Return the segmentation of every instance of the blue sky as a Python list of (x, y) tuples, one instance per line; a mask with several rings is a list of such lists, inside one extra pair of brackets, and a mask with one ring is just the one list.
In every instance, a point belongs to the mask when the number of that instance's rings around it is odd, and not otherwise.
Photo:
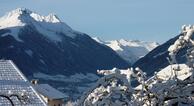
[(4, 13), (19, 7), (23, 7), (31, 9), (31, 10), (41, 14), (46, 15), (50, 13), (55, 13), (60, 19), (66, 23), (74, 29), (88, 34), (91, 36), (95, 36), (99, 37), (104, 40), (121, 39), (121, 38), (148, 41), (156, 41), (161, 43), (177, 35), (180, 31), (182, 24), (194, 24), (194, 12), (193, 14), (194, 6), (194, 0), (0, 0), (0, 15), (1, 17)]

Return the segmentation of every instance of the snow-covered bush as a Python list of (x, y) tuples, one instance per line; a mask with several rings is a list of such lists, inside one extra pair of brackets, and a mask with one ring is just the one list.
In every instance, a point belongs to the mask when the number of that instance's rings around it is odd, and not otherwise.
[[(80, 101), (80, 105), (87, 106), (104, 106), (108, 105), (117, 106), (120, 104), (126, 105), (126, 106), (130, 104), (129, 98), (124, 94), (130, 92), (130, 88), (128, 89), (130, 86), (128, 82), (128, 81), (123, 74), (119, 74), (121, 73), (120, 70), (116, 69), (106, 71), (102, 70), (103, 71), (97, 71), (100, 73), (107, 76), (105, 76), (98, 81), (93, 88), (92, 88), (82, 97)], [(118, 101), (121, 100), (123, 101)], [(121, 83), (118, 83), (119, 82)]]
[(145, 80), (145, 73), (141, 70), (138, 68), (136, 68), (135, 73), (134, 73), (132, 69), (122, 70), (115, 68), (111, 70), (102, 70), (97, 72), (100, 74), (106, 75), (103, 77), (86, 93), (84, 95), (81, 99), (79, 103), (79, 106), (131, 106), (138, 105), (136, 102), (134, 97), (133, 96), (134, 92), (135, 92), (133, 87), (132, 87), (130, 83), (131, 83), (132, 77), (137, 78), (137, 81), (138, 79), (139, 83), (144, 84)]

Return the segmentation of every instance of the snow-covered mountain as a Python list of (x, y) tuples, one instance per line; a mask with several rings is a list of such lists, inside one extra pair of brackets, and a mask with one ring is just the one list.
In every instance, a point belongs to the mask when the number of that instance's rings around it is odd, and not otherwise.
[(108, 41), (103, 41), (100, 39), (96, 37), (93, 38), (93, 39), (102, 44), (104, 44), (108, 46), (118, 53), (121, 57), (131, 64), (135, 63), (136, 61), (144, 56), (156, 47), (160, 45), (159, 44), (155, 42), (145, 42), (137, 40), (124, 40), (124, 39)]
[[(51, 14), (47, 16), (43, 16), (31, 11), (27, 9), (18, 8), (18, 9), (12, 11), (0, 18), (0, 59), (6, 59), (13, 60), (14, 62), (29, 79), (35, 78), (39, 78), (40, 82), (44, 82), (48, 83), (69, 93), (74, 94), (78, 94), (83, 92), (83, 86), (89, 86), (82, 82), (90, 82), (98, 78), (95, 74), (97, 69), (110, 69), (114, 67), (125, 68), (129, 67), (129, 64), (124, 60), (114, 51), (108, 47), (100, 44), (95, 41), (88, 35), (74, 30), (66, 24), (59, 19), (56, 15)], [(76, 87), (79, 85), (80, 89)]]
[[(39, 32), (50, 40), (55, 41), (62, 41), (62, 36), (61, 38), (59, 34), (56, 33), (62, 33), (66, 35), (67, 36), (74, 38), (78, 32), (76, 32), (63, 22), (61, 22), (57, 16), (53, 14), (49, 14), (48, 16), (42, 16), (38, 14), (26, 9), (19, 8), (17, 9), (12, 11), (8, 13), (4, 16), (0, 18), (0, 29), (4, 29), (9, 28), (11, 29), (10, 35), (11, 33), (15, 39), (19, 41), (22, 41), (21, 38), (18, 37), (19, 29), (25, 26), (30, 25), (34, 27)], [(80, 34), (82, 34), (81, 32)]]

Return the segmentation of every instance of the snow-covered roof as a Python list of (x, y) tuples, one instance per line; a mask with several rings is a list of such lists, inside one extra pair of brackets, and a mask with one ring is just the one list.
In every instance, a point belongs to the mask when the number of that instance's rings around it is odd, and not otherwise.
[(38, 85), (34, 85), (35, 89), (42, 95), (48, 97), (50, 99), (61, 99), (68, 98), (68, 96), (59, 91), (51, 86), (47, 84), (36, 84)]
[[(45, 102), (43, 101), (35, 90), (30, 84), (26, 78), (16, 66), (11, 60), (0, 60), (0, 95), (10, 96), (13, 95), (17, 95), (21, 97), (25, 95), (27, 97), (26, 99), (25, 106), (46, 106)], [(6, 98), (0, 97), (0, 105), (7, 106), (11, 106), (11, 104)], [(18, 98), (12, 97), (10, 97), (13, 102), (15, 106), (20, 106), (22, 105), (20, 101)]]

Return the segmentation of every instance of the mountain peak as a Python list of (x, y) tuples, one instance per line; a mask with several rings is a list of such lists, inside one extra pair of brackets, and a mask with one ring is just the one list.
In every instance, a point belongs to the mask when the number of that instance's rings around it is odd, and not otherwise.
[(21, 28), (27, 25), (29, 25), (35, 27), (36, 30), (44, 35), (48, 38), (55, 41), (61, 41), (60, 33), (67, 36), (74, 38), (75, 36), (74, 32), (76, 32), (70, 28), (68, 25), (63, 22), (61, 22), (59, 18), (54, 14), (50, 14), (46, 16), (40, 15), (28, 9), (24, 8), (18, 8), (14, 10), (11, 10), (13, 11), (7, 13), (7, 14), (0, 18), (0, 29), (10, 29), (11, 31), (11, 35), (12, 35), (19, 41), (23, 41), (18, 37), (18, 33), (20, 29)]
[(59, 18), (54, 14), (52, 14), (52, 13), (46, 16), (44, 16), (40, 15), (35, 12), (32, 12), (31, 10), (24, 8), (18, 8), (14, 10), (11, 10), (13, 11), (7, 13), (4, 17), (4, 18), (8, 18), (12, 17), (12, 18), (14, 17), (20, 20), (24, 19), (22, 18), (28, 18), (26, 17), (30, 18), (29, 17), (35, 20), (35, 21), (44, 22), (56, 23), (60, 23), (61, 22)]
[(57, 15), (53, 14), (50, 14), (46, 17), (49, 22), (61, 22)]
[(7, 14), (0, 18), (0, 29), (13, 27), (18, 26), (24, 26), (25, 24), (25, 22), (24, 24), (20, 18), (22, 15), (26, 14), (30, 14), (31, 11), (30, 11), (26, 9), (20, 8), (16, 8), (18, 9), (12, 10), (12, 11), (7, 13)]
[(31, 10), (24, 8), (18, 8), (14, 10), (11, 10), (13, 11), (7, 13), (7, 14), (0, 18), (0, 24), (1, 28), (0, 29), (5, 28), (13, 27), (18, 26), (23, 26), (30, 23), (30, 24), (41, 23), (39, 22), (44, 23), (59, 23), (64, 25), (62, 26), (66, 26), (66, 29), (71, 30), (71, 28), (64, 23), (60, 21), (60, 19), (54, 14), (50, 14), (47, 16), (43, 16), (31, 11)]
[(12, 10), (12, 11), (7, 13), (8, 16), (11, 16), (16, 14), (20, 15), (25, 14), (31, 14), (33, 12), (28, 9), (24, 8), (18, 8), (14, 10)]

